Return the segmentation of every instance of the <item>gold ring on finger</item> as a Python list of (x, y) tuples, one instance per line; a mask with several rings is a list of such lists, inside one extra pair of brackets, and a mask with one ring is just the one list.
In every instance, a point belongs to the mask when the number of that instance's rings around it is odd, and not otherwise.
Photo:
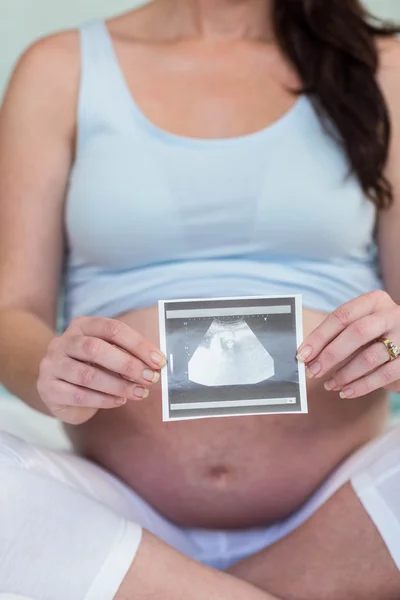
[(389, 355), (389, 360), (392, 361), (394, 360), (400, 356), (400, 351), (397, 345), (393, 342), (388, 339), (384, 338), (378, 338), (378, 340), (376, 341), (383, 343), (385, 346)]

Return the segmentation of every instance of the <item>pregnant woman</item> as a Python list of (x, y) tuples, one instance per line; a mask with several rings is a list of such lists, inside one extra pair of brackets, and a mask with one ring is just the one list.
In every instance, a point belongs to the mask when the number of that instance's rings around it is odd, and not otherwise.
[[(12, 77), (0, 118), (0, 379), (7, 388), (31, 406), (62, 421), (77, 452), (63, 455), (31, 446), (12, 436), (0, 434), (0, 591), (40, 600), (272, 600), (397, 600), (400, 596), (400, 429), (388, 429), (388, 390), (400, 390), (400, 362), (396, 345), (400, 343), (400, 47), (392, 29), (371, 21), (357, 0), (158, 0), (106, 23), (98, 21), (38, 41), (23, 55)], [(308, 370), (309, 415), (260, 416), (162, 423), (159, 377), (166, 360), (159, 350), (157, 300), (174, 298), (282, 294), (303, 293), (305, 341), (298, 351)], [(65, 299), (65, 329), (56, 335), (56, 317), (61, 288)]]

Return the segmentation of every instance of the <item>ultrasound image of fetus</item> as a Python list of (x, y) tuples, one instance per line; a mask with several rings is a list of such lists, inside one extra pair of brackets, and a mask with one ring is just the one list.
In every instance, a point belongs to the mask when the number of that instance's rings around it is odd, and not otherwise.
[(275, 373), (274, 360), (249, 326), (243, 317), (223, 317), (214, 319), (212, 323), (189, 362), (188, 369), (189, 379), (193, 382), (206, 386), (225, 386), (254, 384), (259, 383), (273, 377)]

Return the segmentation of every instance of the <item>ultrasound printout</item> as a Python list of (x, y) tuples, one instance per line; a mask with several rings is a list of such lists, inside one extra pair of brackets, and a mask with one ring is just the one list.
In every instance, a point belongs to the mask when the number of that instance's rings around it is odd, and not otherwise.
[(167, 358), (167, 364), (162, 373), (163, 420), (166, 421), (255, 414), (307, 413), (307, 403), (304, 365), (296, 360), (296, 351), (302, 340), (302, 308), (301, 296), (265, 297), (159, 301), (160, 345)]

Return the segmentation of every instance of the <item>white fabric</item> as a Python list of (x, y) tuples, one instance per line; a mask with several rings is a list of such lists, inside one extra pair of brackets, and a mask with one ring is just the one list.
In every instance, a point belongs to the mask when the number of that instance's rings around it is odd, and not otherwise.
[(184, 530), (167, 521), (134, 492), (108, 473), (91, 463), (72, 455), (57, 453), (31, 446), (9, 434), (0, 434), (0, 594), (22, 595), (35, 600), (112, 600), (134, 559), (141, 537), (141, 527), (146, 528), (175, 548), (199, 561), (221, 569), (272, 544), (300, 525), (349, 480), (381, 533), (396, 564), (400, 569), (400, 502), (400, 426), (360, 450), (342, 464), (304, 506), (287, 520), (269, 527), (240, 531)]
[(29, 598), (25, 596), (16, 595), (12, 594), (0, 594), (0, 600), (34, 600), (31, 598)]
[(31, 598), (29, 598), (25, 596), (16, 595), (12, 594), (0, 594), (0, 600), (34, 600)]
[(68, 451), (72, 450), (72, 446), (64, 430), (61, 422), (51, 417), (34, 410), (17, 398), (8, 394), (0, 387), (0, 423), (1, 431), (10, 433), (19, 437), (32, 444), (39, 444), (58, 451)]
[(400, 570), (400, 444), (399, 444), (383, 457), (377, 456), (375, 460), (368, 464), (367, 468), (353, 478), (352, 484), (366, 511), (371, 515), (399, 570)]

